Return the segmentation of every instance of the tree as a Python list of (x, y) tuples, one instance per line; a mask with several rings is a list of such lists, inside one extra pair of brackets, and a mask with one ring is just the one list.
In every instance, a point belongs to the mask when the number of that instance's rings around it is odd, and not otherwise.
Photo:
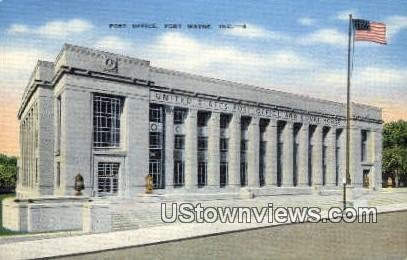
[(399, 182), (401, 178), (405, 179), (407, 176), (407, 121), (401, 120), (396, 122), (392, 122), (384, 124), (383, 131), (383, 173), (390, 175), (394, 177), (396, 187), (399, 187)]
[(0, 193), (5, 192), (9, 192), (15, 189), (17, 177), (17, 158), (13, 156), (11, 157), (8, 156), (3, 154), (0, 154)]

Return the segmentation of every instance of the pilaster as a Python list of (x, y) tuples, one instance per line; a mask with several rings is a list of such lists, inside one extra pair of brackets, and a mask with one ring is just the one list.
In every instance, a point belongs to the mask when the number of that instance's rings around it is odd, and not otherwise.
[(197, 145), (197, 135), (198, 131), (197, 124), (197, 110), (190, 107), (185, 123), (186, 130), (185, 143), (185, 188), (189, 189), (193, 189), (197, 187)]
[(259, 166), (260, 138), (259, 117), (252, 117), (248, 130), (248, 139), (249, 137), (248, 144), (248, 187), (259, 187)]

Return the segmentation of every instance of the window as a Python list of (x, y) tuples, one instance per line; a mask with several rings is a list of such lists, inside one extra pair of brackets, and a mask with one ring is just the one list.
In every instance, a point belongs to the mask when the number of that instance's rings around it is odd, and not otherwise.
[(298, 143), (294, 143), (293, 150), (293, 182), (294, 186), (297, 186), (298, 184), (298, 179), (299, 167), (298, 163), (299, 153), (299, 145)]
[(205, 161), (202, 161), (198, 162), (198, 187), (201, 187), (206, 186), (207, 182), (207, 162)]
[(228, 181), (228, 147), (229, 147), (227, 138), (220, 138), (220, 187), (224, 187), (227, 185)]
[(277, 186), (281, 186), (282, 185), (283, 177), (283, 164), (284, 156), (283, 152), (284, 144), (283, 136), (284, 130), (286, 126), (286, 122), (282, 121), (278, 121), (277, 124)]
[(184, 185), (184, 161), (174, 161), (174, 187), (180, 187)]
[(240, 167), (240, 176), (241, 186), (244, 187), (242, 186), (247, 186), (248, 181), (247, 178), (247, 172), (248, 166), (247, 162), (241, 162)]
[(183, 135), (175, 135), (175, 140), (174, 145), (175, 149), (184, 149), (185, 147), (185, 136)]
[(198, 128), (205, 127), (206, 127), (211, 116), (211, 113), (209, 112), (198, 111), (197, 118), (197, 124)]
[(260, 186), (264, 186), (265, 184), (265, 177), (264, 179), (266, 164), (266, 157), (265, 159), (266, 153), (266, 146), (267, 142), (265, 141), (260, 141), (260, 145), (259, 150), (260, 148), (259, 157), (259, 182)]
[(363, 162), (367, 161), (367, 148), (368, 132), (366, 130), (362, 130), (361, 133), (361, 161)]
[(162, 134), (158, 132), (150, 132), (150, 148), (159, 149), (163, 148), (162, 147)]
[(118, 180), (119, 170), (120, 164), (115, 162), (99, 162), (98, 165), (98, 176), (97, 181), (98, 189), (98, 193), (100, 196), (109, 195), (116, 195), (118, 191)]
[(35, 183), (38, 183), (38, 158), (36, 158), (35, 161)]
[(228, 162), (221, 162), (220, 165), (220, 187), (225, 187), (228, 183)]
[(282, 182), (282, 178), (283, 162), (283, 144), (282, 142), (278, 142), (277, 147), (277, 186), (281, 186)]
[(161, 168), (162, 163), (160, 159), (156, 160), (150, 158), (149, 165), (149, 173), (151, 177), (152, 175), (153, 187), (154, 189), (158, 189), (163, 188), (162, 167)]
[(220, 141), (220, 150), (223, 151), (228, 151), (228, 139), (226, 138), (221, 138)]
[(183, 124), (187, 116), (187, 110), (182, 108), (174, 108), (174, 124)]
[(120, 119), (122, 111), (122, 98), (114, 96), (108, 96), (97, 94), (95, 94), (93, 100), (93, 109), (94, 137), (94, 147), (103, 147), (107, 148), (112, 147), (120, 147)]
[(325, 185), (326, 185), (327, 165), (327, 149), (328, 149), (327, 145), (323, 144), (322, 155), (322, 167), (323, 165), (322, 171), (323, 169), (322, 178), (322, 184)]
[(57, 162), (57, 167), (56, 182), (56, 186), (59, 187), (60, 187), (60, 162)]
[(161, 106), (157, 105), (151, 105), (150, 108), (149, 113), (150, 122), (162, 123), (163, 119), (163, 110)]
[(208, 144), (208, 138), (206, 137), (198, 137), (198, 150), (207, 150)]
[(313, 178), (312, 179), (313, 166), (312, 162), (313, 152), (313, 145), (309, 144), (308, 151), (308, 185), (311, 186), (312, 186)]
[(185, 140), (185, 136), (183, 135), (175, 135), (174, 148), (174, 187), (180, 187), (184, 185), (184, 156)]
[(223, 114), (221, 114), (220, 119), (220, 127), (221, 129), (225, 129), (228, 128), (229, 123), (231, 119), (231, 115)]
[[(150, 104), (149, 115), (150, 126), (149, 141), (150, 152), (149, 165), (149, 173), (152, 178), (153, 184), (153, 188), (156, 189), (164, 188), (164, 171), (163, 167), (164, 163), (164, 128), (165, 130), (164, 121), (164, 108), (162, 105), (154, 104)], [(150, 127), (154, 125), (158, 126), (156, 128)]]
[(59, 96), (56, 101), (57, 106), (56, 110), (57, 108), (57, 150), (58, 154), (60, 152), (61, 138), (61, 121), (62, 109), (61, 96)]
[(241, 186), (247, 186), (247, 170), (248, 166), (247, 159), (247, 140), (241, 140), (241, 153), (240, 151), (241, 156), (240, 161), (241, 159), (240, 168), (240, 174)]

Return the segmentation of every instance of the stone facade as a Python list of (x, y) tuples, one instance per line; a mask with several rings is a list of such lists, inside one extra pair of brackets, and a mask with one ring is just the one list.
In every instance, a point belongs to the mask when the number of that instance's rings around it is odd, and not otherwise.
[[(26, 202), (33, 199), (40, 201), (51, 197), (65, 199), (75, 195), (75, 178), (79, 173), (84, 179), (83, 197), (103, 197), (136, 198), (144, 193), (147, 174), (153, 178), (154, 193), (165, 196), (169, 194), (213, 194), (218, 192), (255, 195), (307, 193), (341, 189), (345, 166), (346, 108), (344, 104), (174, 71), (151, 66), (148, 61), (66, 44), (54, 62), (38, 61), (24, 94), (18, 116), (20, 120), (20, 155), (17, 192), (21, 207), (19, 215), (24, 223), (30, 222), (27, 217), (38, 213), (26, 213), (34, 206)], [(353, 103), (350, 138), (351, 180), (353, 188), (378, 189), (381, 181), (381, 142), (382, 126), (381, 109)], [(86, 216), (94, 215), (97, 207), (86, 205)], [(10, 209), (16, 211), (16, 205), (7, 204)], [(92, 222), (83, 220), (89, 230)]]

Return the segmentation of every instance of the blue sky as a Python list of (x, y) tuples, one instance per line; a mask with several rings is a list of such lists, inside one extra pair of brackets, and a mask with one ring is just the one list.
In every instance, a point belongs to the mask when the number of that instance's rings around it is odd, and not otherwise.
[[(15, 115), (22, 92), (37, 59), (54, 60), (64, 42), (111, 51), (149, 60), (153, 65), (285, 91), (344, 102), (346, 95), (346, 73), (348, 14), (352, 13), (354, 17), (387, 23), (388, 45), (359, 42), (355, 43), (354, 75), (352, 81), (352, 99), (357, 102), (383, 107), (384, 120), (407, 119), (407, 54), (406, 50), (407, 32), (407, 6), (405, 1), (331, 1), (327, 0), (301, 1), (109, 1), (34, 1), (0, 0), (0, 143), (10, 136), (9, 131), (17, 131)], [(156, 23), (160, 28), (166, 23), (182, 24), (185, 28), (177, 30), (163, 29), (109, 29), (109, 23)], [(197, 30), (185, 29), (186, 24), (212, 24), (212, 30)], [(218, 29), (218, 24), (247, 24), (247, 29)]]

